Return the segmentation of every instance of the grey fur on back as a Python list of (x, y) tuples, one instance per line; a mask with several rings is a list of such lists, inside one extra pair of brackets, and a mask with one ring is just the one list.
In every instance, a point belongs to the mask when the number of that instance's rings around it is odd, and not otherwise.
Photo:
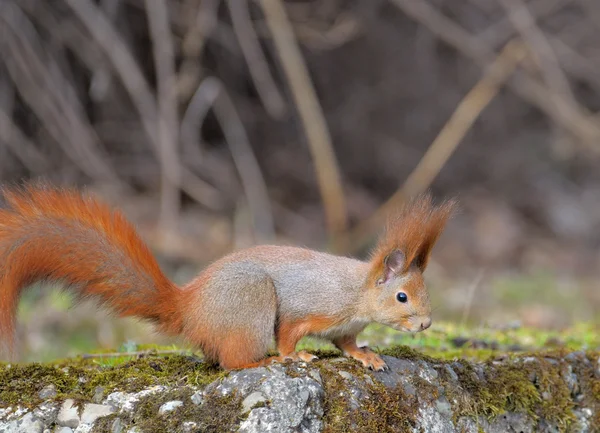
[[(368, 264), (359, 260), (322, 253), (295, 247), (267, 246), (260, 246), (227, 256), (227, 260), (219, 266), (213, 277), (220, 287), (211, 287), (235, 297), (240, 296), (231, 289), (238, 287), (248, 290), (248, 275), (256, 276), (261, 275), (271, 281), (278, 298), (278, 315), (291, 319), (304, 318), (309, 315), (337, 316), (339, 312), (346, 311), (356, 305), (367, 279)], [(242, 279), (246, 284), (235, 285), (227, 282)]]

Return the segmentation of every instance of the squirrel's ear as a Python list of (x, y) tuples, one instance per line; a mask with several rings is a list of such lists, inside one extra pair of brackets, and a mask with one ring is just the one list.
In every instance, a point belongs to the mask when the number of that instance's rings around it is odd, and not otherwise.
[(406, 259), (405, 255), (402, 251), (398, 250), (394, 250), (384, 258), (384, 269), (382, 277), (378, 280), (378, 284), (382, 284), (389, 280), (392, 276), (401, 272), (404, 267)]

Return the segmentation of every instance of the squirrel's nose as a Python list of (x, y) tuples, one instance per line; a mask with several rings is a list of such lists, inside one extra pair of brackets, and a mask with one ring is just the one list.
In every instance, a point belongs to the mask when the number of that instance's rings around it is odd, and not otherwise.
[(424, 330), (430, 327), (432, 323), (432, 322), (431, 318), (427, 318), (422, 321), (420, 326), (421, 330)]

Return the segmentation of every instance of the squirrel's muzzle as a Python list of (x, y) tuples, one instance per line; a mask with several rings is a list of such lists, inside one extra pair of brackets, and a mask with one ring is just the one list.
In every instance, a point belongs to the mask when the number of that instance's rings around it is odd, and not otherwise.
[(409, 319), (410, 327), (410, 332), (418, 332), (423, 331), (430, 327), (432, 323), (432, 320), (430, 316), (414, 316)]

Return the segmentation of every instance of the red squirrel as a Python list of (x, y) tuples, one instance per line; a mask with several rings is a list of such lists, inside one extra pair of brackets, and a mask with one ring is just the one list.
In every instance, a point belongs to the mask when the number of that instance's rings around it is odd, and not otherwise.
[[(407, 204), (388, 224), (368, 262), (295, 247), (263, 245), (231, 253), (211, 264), (186, 286), (178, 287), (163, 274), (151, 252), (122, 213), (92, 197), (74, 190), (57, 188), (44, 184), (31, 184), (23, 187), (2, 189), (8, 207), (0, 209), (0, 354), (13, 355), (16, 310), (21, 290), (39, 280), (59, 282), (83, 298), (93, 297), (121, 316), (133, 316), (150, 320), (164, 333), (182, 336), (202, 351), (206, 359), (228, 370), (262, 366), (274, 361), (296, 360), (309, 361), (317, 358), (306, 351), (296, 351), (296, 345), (303, 336), (311, 335), (328, 339), (344, 353), (371, 369), (383, 370), (386, 363), (368, 347), (357, 347), (356, 337), (370, 322), (378, 322), (400, 331), (419, 332), (431, 326), (431, 313), (429, 297), (422, 275), (427, 265), (431, 251), (453, 210), (455, 202), (449, 201), (434, 207), (429, 195), (423, 195)], [(265, 358), (274, 338), (279, 355)]]

